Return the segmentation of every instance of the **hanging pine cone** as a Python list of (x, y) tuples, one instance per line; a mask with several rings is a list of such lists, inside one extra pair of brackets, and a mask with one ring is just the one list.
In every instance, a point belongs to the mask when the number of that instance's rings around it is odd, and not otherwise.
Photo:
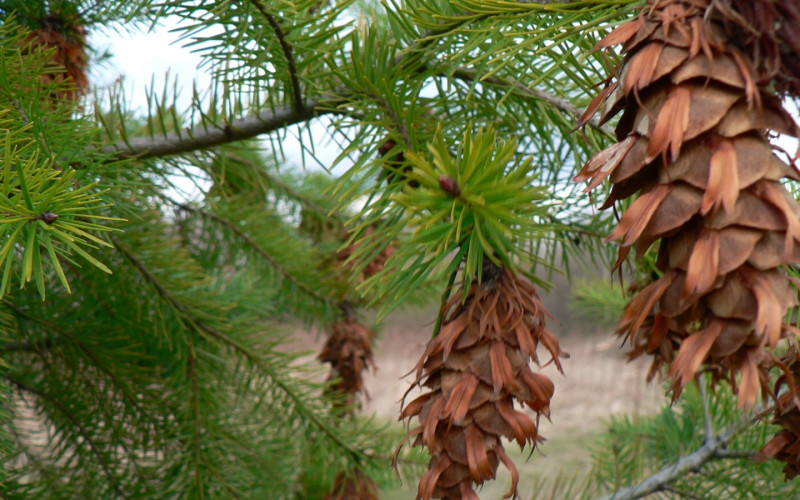
[(324, 498), (324, 500), (378, 500), (377, 492), (378, 488), (374, 481), (363, 473), (361, 470), (357, 470), (352, 474), (340, 473), (336, 479), (333, 491)]
[(33, 50), (44, 50), (51, 49), (55, 51), (51, 63), (64, 69), (62, 73), (48, 73), (40, 76), (46, 84), (55, 81), (70, 81), (74, 87), (57, 94), (54, 98), (60, 100), (76, 101), (88, 89), (88, 78), (86, 73), (88, 65), (88, 58), (85, 50), (86, 44), (86, 31), (78, 14), (49, 13), (41, 22), (41, 26), (31, 31), (27, 38), (26, 43), (30, 43)]
[(792, 348), (789, 353), (783, 358), (783, 362), (788, 366), (786, 373), (779, 378), (775, 385), (774, 393), (778, 396), (773, 424), (783, 427), (780, 431), (768, 442), (756, 456), (756, 460), (762, 462), (774, 458), (786, 463), (783, 469), (786, 481), (800, 475), (800, 355)]
[[(537, 346), (543, 343), (560, 371), (559, 356), (566, 356), (554, 335), (546, 329), (545, 322), (549, 315), (543, 306), (534, 287), (528, 282), (515, 276), (509, 271), (494, 267), (496, 276), (471, 286), (463, 303), (463, 290), (456, 293), (444, 307), (441, 331), (429, 343), (418, 365), (415, 385), (424, 386), (429, 391), (403, 407), (401, 419), (417, 417), (420, 424), (406, 436), (405, 440), (416, 437), (414, 446), (426, 446), (432, 457), (427, 472), (419, 482), (418, 497), (427, 500), (432, 498), (455, 499), (479, 499), (472, 486), (494, 478), (499, 462), (503, 462), (512, 474), (512, 486), (506, 497), (516, 496), (518, 471), (503, 449), (501, 438), (515, 439), (521, 448), (542, 441), (537, 429), (539, 415), (549, 415), (549, 404), (554, 391), (553, 382), (547, 377), (533, 372), (528, 365), (531, 358), (538, 363)], [(536, 413), (535, 419), (520, 411), (525, 404)]]
[(742, 51), (752, 61), (758, 81), (770, 81), (778, 93), (800, 98), (800, 4), (795, 0), (716, 0), (711, 4), (710, 17), (718, 22), (726, 32), (728, 42)]
[[(385, 180), (387, 184), (391, 184), (400, 180), (405, 180), (407, 174), (412, 171), (412, 166), (406, 162), (405, 154), (401, 151), (389, 157), (387, 156), (392, 150), (396, 148), (397, 144), (393, 139), (387, 138), (379, 148), (378, 152), (381, 158), (384, 158), (385, 164), (378, 177), (378, 181), (381, 182)], [(407, 183), (411, 188), (419, 188), (419, 182), (415, 180), (408, 180)]]
[(372, 341), (375, 336), (374, 332), (361, 324), (351, 316), (344, 321), (334, 324), (330, 335), (323, 349), (318, 356), (320, 360), (331, 364), (331, 372), (328, 380), (338, 380), (328, 388), (328, 393), (347, 396), (343, 408), (352, 411), (356, 406), (356, 398), (358, 394), (366, 394), (362, 375), (365, 370), (374, 366), (372, 351)]
[[(394, 252), (394, 247), (388, 244), (384, 249), (375, 255), (361, 272), (360, 281), (363, 281), (383, 270), (387, 260), (391, 257)], [(357, 261), (348, 261), (353, 253), (359, 249), (360, 244), (354, 243), (337, 252), (336, 256), (340, 269), (351, 272), (357, 267)], [(375, 229), (371, 226), (366, 229), (364, 236), (367, 237), (373, 234)], [(345, 239), (349, 238), (348, 234)]]
[(800, 208), (780, 182), (784, 178), (800, 180), (797, 171), (774, 154), (765, 129), (797, 136), (798, 128), (758, 73), (749, 57), (730, 42), (722, 19), (712, 15), (720, 5), (731, 3), (714, 0), (651, 0), (640, 16), (614, 30), (598, 46), (605, 47), (624, 42), (619, 79), (603, 91), (591, 104), (582, 123), (605, 101), (602, 123), (623, 110), (616, 132), (619, 142), (592, 158), (574, 180), (589, 180), (588, 192), (609, 176), (613, 188), (604, 208), (639, 193), (607, 240), (622, 240), (617, 268), (633, 246), (640, 256), (659, 239), (657, 264), (664, 276), (642, 289), (627, 307), (618, 330), (632, 345), (631, 358), (647, 353), (654, 357), (650, 377), (668, 364), (675, 398), (703, 365), (717, 379), (727, 378), (739, 394), (739, 405), (753, 405), (761, 389), (765, 397), (769, 392), (767, 372), (775, 361), (772, 350), (788, 329), (783, 320), (788, 309), (795, 304), (795, 294), (780, 266), (800, 261)]

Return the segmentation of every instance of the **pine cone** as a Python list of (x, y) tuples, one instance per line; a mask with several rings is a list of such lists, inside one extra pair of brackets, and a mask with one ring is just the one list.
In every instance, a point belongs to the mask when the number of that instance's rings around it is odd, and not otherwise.
[[(374, 256), (364, 269), (361, 274), (360, 280), (363, 281), (383, 270), (387, 260), (391, 257), (394, 252), (394, 247), (388, 244), (383, 250)], [(352, 261), (348, 262), (348, 260), (353, 253), (357, 251), (361, 245), (354, 243), (337, 252), (336, 257), (340, 268), (351, 273), (358, 263)], [(375, 228), (371, 226), (366, 229), (365, 236), (368, 236), (374, 233)], [(350, 238), (348, 235), (345, 239)]]
[(755, 457), (756, 461), (763, 462), (773, 458), (786, 463), (783, 469), (786, 481), (800, 475), (800, 357), (795, 349), (791, 349), (789, 353), (783, 358), (786, 373), (776, 381), (774, 392), (778, 396), (773, 423), (783, 428), (763, 447)]
[(25, 41), (31, 44), (33, 50), (44, 50), (51, 49), (55, 50), (51, 63), (65, 69), (61, 74), (48, 73), (40, 76), (47, 83), (58, 81), (68, 80), (73, 83), (74, 87), (51, 97), (60, 100), (76, 101), (88, 89), (88, 78), (86, 73), (88, 66), (88, 58), (85, 51), (86, 31), (83, 26), (72, 18), (68, 19), (58, 14), (50, 13), (42, 20), (42, 27), (32, 30)]
[[(387, 184), (392, 184), (400, 180), (404, 180), (408, 173), (412, 172), (412, 166), (406, 163), (405, 155), (402, 151), (392, 156), (387, 158), (387, 155), (398, 145), (393, 139), (387, 138), (377, 150), (381, 158), (385, 158), (384, 168), (380, 173), (377, 180), (381, 182), (385, 180)], [(408, 187), (415, 188), (419, 188), (419, 182), (415, 180), (407, 180)]]
[[(542, 441), (537, 429), (539, 414), (549, 415), (549, 404), (554, 391), (553, 382), (547, 377), (533, 372), (528, 365), (531, 358), (538, 363), (536, 351), (540, 342), (546, 347), (560, 371), (559, 356), (566, 356), (554, 335), (545, 328), (547, 314), (532, 284), (501, 269), (498, 277), (471, 286), (462, 305), (463, 289), (444, 306), (441, 332), (430, 341), (417, 367), (416, 385), (423, 385), (428, 391), (407, 405), (403, 404), (401, 419), (417, 417), (420, 423), (403, 441), (416, 437), (414, 446), (426, 446), (432, 456), (428, 470), (419, 483), (418, 498), (478, 499), (472, 486), (494, 478), (499, 462), (503, 462), (512, 474), (512, 486), (506, 497), (515, 496), (519, 474), (504, 450), (500, 437), (516, 439), (520, 447)], [(536, 413), (536, 421), (514, 407), (515, 400), (520, 409), (526, 405)]]
[[(723, 25), (712, 14), (718, 0), (651, 0), (640, 16), (616, 29), (600, 42), (600, 48), (624, 42), (619, 79), (597, 96), (582, 119), (584, 124), (605, 100), (602, 123), (623, 109), (616, 131), (619, 142), (591, 159), (574, 180), (590, 180), (587, 192), (609, 177), (614, 186), (604, 208), (639, 193), (607, 240), (622, 239), (617, 268), (633, 246), (640, 256), (659, 239), (657, 264), (664, 276), (642, 289), (627, 307), (618, 330), (632, 345), (631, 358), (646, 353), (654, 355), (651, 377), (668, 363), (675, 398), (703, 365), (718, 379), (727, 378), (739, 395), (739, 405), (753, 405), (761, 388), (765, 398), (769, 391), (767, 372), (775, 363), (773, 349), (788, 330), (783, 318), (796, 301), (781, 265), (800, 262), (800, 208), (780, 182), (784, 178), (800, 180), (797, 171), (774, 154), (765, 129), (797, 136), (798, 128), (764, 81), (757, 80), (752, 61), (730, 42)], [(740, 372), (742, 382), (737, 388), (734, 377)]]
[(778, 93), (800, 98), (800, 4), (795, 0), (716, 0), (712, 5), (711, 15), (724, 29), (728, 35), (729, 42), (746, 54), (753, 63), (759, 81), (770, 81)]
[(363, 372), (370, 367), (374, 368), (374, 362), (372, 352), (372, 341), (375, 336), (373, 331), (362, 325), (353, 318), (349, 318), (333, 325), (331, 333), (322, 351), (318, 356), (320, 360), (331, 364), (331, 372), (328, 380), (338, 379), (336, 383), (329, 387), (328, 392), (348, 396), (345, 403), (346, 407), (351, 410), (355, 408), (356, 396), (360, 393), (367, 395), (362, 376)]
[(360, 470), (356, 470), (354, 474), (340, 473), (336, 479), (334, 488), (332, 492), (323, 499), (325, 500), (378, 500), (377, 491), (377, 486), (373, 480), (367, 476)]

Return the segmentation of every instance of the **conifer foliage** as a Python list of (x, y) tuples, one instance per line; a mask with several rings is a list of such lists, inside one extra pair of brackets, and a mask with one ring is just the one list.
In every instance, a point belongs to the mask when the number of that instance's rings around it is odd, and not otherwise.
[[(502, 466), (510, 471), (509, 497), (527, 494), (512, 448), (531, 451), (544, 444), (538, 425), (559, 396), (558, 383), (538, 370), (551, 362), (560, 372), (565, 357), (539, 294), (549, 286), (546, 277), (582, 257), (610, 268), (629, 265), (652, 281), (638, 291), (623, 314), (619, 332), (634, 346), (630, 356), (653, 355), (653, 375), (669, 370), (674, 398), (683, 392), (691, 433), (675, 431), (671, 409), (650, 435), (672, 428), (656, 458), (647, 461), (658, 492), (711, 461), (740, 460), (732, 475), (698, 475), (697, 483), (715, 492), (750, 491), (738, 471), (784, 467), (788, 478), (798, 473), (798, 365), (790, 319), (798, 297), (789, 277), (800, 257), (800, 210), (792, 194), (800, 178), (791, 157), (772, 144), (774, 134), (799, 135), (782, 101), (800, 96), (799, 11), (795, 0), (451, 0), (163, 0), (0, 0), (0, 498), (375, 499), (397, 485), (391, 462), (422, 499), (476, 499)], [(213, 82), (178, 95), (178, 85), (147, 89), (144, 108), (132, 109), (122, 82), (94, 89), (89, 65), (104, 58), (91, 35), (146, 28), (167, 18), (182, 20), (176, 30)], [(365, 319), (419, 302), (438, 312), (406, 398), (396, 413), (408, 427), (365, 416), (358, 406), (382, 339)], [(742, 406), (753, 406), (760, 394), (773, 397), (776, 434), (745, 419), (727, 402), (716, 415), (688, 384), (702, 372), (731, 382)], [(621, 485), (636, 480), (637, 459), (600, 450), (598, 486), (618, 498), (639, 498)], [(298, 324), (331, 334), (316, 358), (293, 353), (283, 340)], [(576, 175), (592, 189), (611, 184), (606, 206), (625, 210), (619, 221), (611, 211), (595, 211)], [(638, 445), (638, 436), (616, 436), (609, 447)], [(290, 171), (286, 158), (326, 172)], [(608, 233), (622, 244), (618, 253), (601, 240)], [(334, 160), (320, 153), (322, 143), (339, 149)], [(732, 426), (715, 437), (712, 422)], [(749, 461), (757, 448), (766, 465)], [(705, 441), (694, 429), (705, 421)], [(643, 259), (626, 259), (632, 247)]]

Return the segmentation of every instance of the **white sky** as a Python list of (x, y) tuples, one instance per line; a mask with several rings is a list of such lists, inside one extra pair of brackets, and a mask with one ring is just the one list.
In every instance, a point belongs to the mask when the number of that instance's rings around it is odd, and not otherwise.
[[(160, 95), (168, 75), (171, 82), (177, 79), (179, 92), (177, 102), (179, 110), (187, 110), (191, 102), (193, 80), (197, 82), (197, 89), (202, 90), (208, 88), (212, 79), (202, 70), (197, 69), (201, 62), (200, 56), (181, 46), (177, 33), (169, 32), (178, 26), (178, 18), (174, 17), (165, 19), (150, 32), (114, 33), (92, 33), (89, 44), (99, 52), (108, 51), (113, 57), (105, 64), (92, 70), (91, 81), (98, 88), (110, 86), (121, 77), (130, 109), (145, 111), (147, 107), (146, 92), (154, 84), (156, 95)], [(327, 142), (325, 131), (325, 117), (312, 122), (311, 131), (316, 142), (316, 158), (327, 167), (332, 164), (341, 149)], [(303, 165), (302, 149), (296, 137), (300, 128), (295, 125), (282, 143), (287, 167), (299, 167)], [(321, 169), (307, 154), (305, 161), (305, 168), (316, 170)]]
[[(111, 61), (102, 67), (93, 69), (91, 81), (98, 87), (108, 86), (121, 77), (124, 83), (125, 92), (131, 108), (145, 110), (147, 105), (145, 88), (150, 88), (152, 81), (159, 96), (167, 76), (178, 81), (179, 97), (177, 102), (180, 109), (187, 109), (191, 101), (192, 81), (196, 80), (198, 89), (206, 89), (212, 80), (201, 70), (197, 69), (201, 61), (199, 56), (182, 47), (177, 34), (169, 32), (177, 26), (178, 18), (165, 18), (155, 29), (147, 33), (92, 33), (90, 44), (100, 52), (108, 49), (112, 56)], [(328, 168), (340, 152), (340, 148), (327, 140), (325, 124), (328, 120), (324, 117), (311, 122), (311, 132), (316, 142), (315, 147), (316, 158)], [(289, 132), (282, 144), (287, 167), (301, 167), (316, 170), (320, 169), (313, 158), (306, 155), (304, 165), (302, 148), (296, 137), (300, 130), (299, 125), (289, 128)], [(798, 150), (798, 140), (782, 136), (776, 143), (793, 154)], [(789, 110), (797, 118), (799, 109), (790, 103)], [(346, 161), (338, 168), (339, 172), (349, 167), (350, 163)]]

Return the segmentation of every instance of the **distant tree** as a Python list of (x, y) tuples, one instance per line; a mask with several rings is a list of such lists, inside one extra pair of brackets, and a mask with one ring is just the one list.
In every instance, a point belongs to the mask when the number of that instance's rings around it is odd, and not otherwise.
[[(617, 332), (632, 346), (631, 356), (652, 356), (651, 376), (665, 375), (682, 408), (645, 420), (615, 422), (595, 456), (594, 474), (571, 482), (557, 478), (544, 490), (554, 498), (671, 496), (786, 498), (798, 489), (781, 481), (800, 472), (800, 362), (794, 321), (800, 248), (795, 157), (769, 142), (777, 134), (798, 137), (798, 126), (782, 106), (800, 95), (800, 10), (793, 0), (453, 0), (364, 1), (266, 0), (196, 2), (0, 0), (0, 338), (0, 486), (3, 498), (375, 498), (394, 481), (390, 465), (419, 480), (419, 498), (478, 498), (475, 488), (494, 477), (501, 461), (512, 475), (508, 496), (516, 496), (519, 474), (503, 443), (514, 439), (525, 451), (539, 445), (538, 420), (559, 392), (536, 366), (565, 358), (538, 294), (550, 274), (579, 257), (606, 266), (630, 283)], [(170, 89), (150, 92), (146, 114), (131, 111), (119, 87), (92, 89), (87, 64), (102, 57), (86, 44), (90, 32), (145, 27), (168, 16), (180, 17), (183, 41), (199, 53), (213, 82), (209, 89), (194, 89), (191, 106), (180, 110)], [(411, 423), (407, 436), (358, 412), (363, 371), (371, 366), (374, 332), (364, 324), (367, 309), (382, 315), (412, 300), (438, 302), (440, 312), (415, 372), (423, 394), (403, 401), (400, 417)], [(325, 168), (336, 177), (281, 172), (283, 139), (290, 133), (301, 139), (305, 161), (319, 163), (309, 123), (322, 123), (342, 154)], [(331, 368), (326, 384), (307, 372), (314, 367), (280, 345), (286, 323), (318, 324), (331, 334), (318, 358)], [(620, 302), (619, 293), (602, 288), (577, 290), (585, 310), (603, 311)]]

